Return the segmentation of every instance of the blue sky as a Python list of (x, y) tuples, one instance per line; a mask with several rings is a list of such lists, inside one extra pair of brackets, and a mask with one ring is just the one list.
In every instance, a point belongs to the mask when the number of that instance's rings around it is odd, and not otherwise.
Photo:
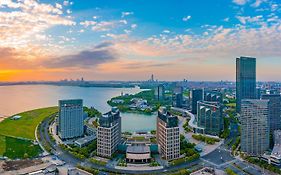
[(77, 78), (82, 76), (92, 80), (143, 80), (153, 73), (160, 79), (167, 80), (180, 80), (184, 78), (192, 80), (235, 80), (235, 58), (243, 55), (256, 57), (258, 61), (258, 80), (280, 80), (281, 53), (280, 49), (281, 41), (281, 6), (278, 0), (169, 0), (162, 1), (156, 0), (151, 1), (143, 0), (75, 0), (71, 1), (57, 0), (0, 0), (0, 52), (2, 56), (0, 66), (0, 80), (4, 81), (33, 80), (56, 80), (64, 78)]

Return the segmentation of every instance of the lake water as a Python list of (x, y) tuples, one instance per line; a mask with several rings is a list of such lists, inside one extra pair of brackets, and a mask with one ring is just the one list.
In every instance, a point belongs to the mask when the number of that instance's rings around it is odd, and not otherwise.
[[(59, 86), (39, 85), (18, 85), (16, 86), (0, 86), (0, 116), (8, 116), (25, 111), (45, 107), (54, 106), (58, 105), (58, 100), (63, 99), (73, 99), (78, 98), (83, 100), (84, 105), (89, 107), (93, 106), (97, 109), (103, 113), (110, 111), (110, 107), (106, 102), (113, 97), (121, 94), (121, 92), (128, 93), (137, 93), (141, 91), (139, 88), (110, 88), (88, 87)], [(156, 125), (156, 116), (154, 115), (151, 116), (147, 115), (128, 113), (121, 113), (122, 121), (122, 131), (149, 131), (155, 129)]]

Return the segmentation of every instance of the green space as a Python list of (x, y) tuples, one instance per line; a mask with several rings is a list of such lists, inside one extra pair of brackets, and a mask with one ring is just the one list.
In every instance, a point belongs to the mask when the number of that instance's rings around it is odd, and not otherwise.
[(96, 109), (92, 107), (90, 108), (84, 106), (83, 109), (83, 111), (87, 113), (89, 115), (87, 116), (91, 118), (94, 117), (98, 117), (102, 116), (102, 113), (100, 112)]
[(234, 171), (229, 168), (226, 168), (225, 171), (227, 175), (237, 175)]
[(200, 141), (204, 141), (205, 143), (213, 145), (214, 144), (216, 143), (214, 142), (218, 142), (221, 140), (219, 139), (210, 137), (204, 136), (200, 134), (199, 135), (195, 134), (193, 134), (192, 137), (196, 140)]
[(36, 157), (37, 156), (41, 153), (41, 147), (40, 149), (39, 145), (34, 145), (32, 141), (30, 140), (21, 139), (12, 137), (6, 136), (1, 135), (0, 138), (1, 142), (0, 148), (1, 146), (0, 152), (0, 156), (4, 156), (9, 158), (11, 159), (15, 159), (19, 158), (19, 159)]
[(43, 108), (25, 112), (16, 115), (22, 116), (20, 117), (22, 118), (15, 120), (11, 120), (13, 119), (9, 118), (6, 119), (0, 123), (0, 131), (1, 135), (24, 138), (32, 140), (35, 140), (35, 130), (38, 124), (46, 118), (58, 112), (58, 108), (56, 107), (50, 107), (48, 108)]
[(187, 132), (191, 132), (192, 131), (189, 127), (189, 123), (188, 125), (189, 121), (190, 120), (186, 120), (185, 125), (184, 123), (183, 127), (186, 133)]
[(269, 164), (266, 162), (257, 158), (251, 157), (246, 157), (245, 160), (253, 164), (257, 165), (262, 168), (266, 169), (272, 172), (279, 174), (281, 174), (281, 172), (280, 168), (277, 167), (273, 165)]
[(188, 143), (183, 135), (180, 135), (180, 154), (183, 155), (184, 153), (185, 157), (171, 161), (170, 164), (173, 165), (178, 165), (186, 162), (190, 162), (199, 158), (200, 158), (200, 154), (195, 150), (195, 147), (196, 145), (192, 143)]
[(232, 151), (234, 152), (236, 150), (240, 143), (241, 138), (239, 137), (241, 136), (237, 137), (233, 145), (232, 146)]
[(6, 150), (6, 137), (5, 136), (1, 136), (0, 134), (0, 156), (3, 156)]
[(90, 167), (80, 166), (82, 165), (77, 165), (77, 169), (78, 168), (85, 171), (90, 173), (94, 175), (98, 175), (100, 173), (98, 169), (94, 169)]
[[(159, 101), (155, 99), (154, 94), (154, 90), (147, 90), (143, 91), (133, 95), (127, 95), (115, 97), (108, 101), (107, 103), (111, 106), (116, 106), (122, 112), (137, 112), (146, 114), (150, 114), (153, 112), (157, 111), (160, 106), (172, 105), (171, 104), (171, 99), (169, 98)], [(151, 107), (151, 109), (147, 109), (143, 110), (139, 109), (130, 109), (129, 105), (133, 102), (130, 101), (134, 98), (140, 98), (144, 100), (147, 100), (147, 102)], [(114, 103), (113, 100), (122, 100), (125, 102), (121, 103)]]
[(95, 159), (96, 158), (91, 158), (90, 161), (91, 162), (98, 165), (104, 166), (108, 163), (107, 162)]
[(96, 140), (94, 141), (90, 144), (82, 148), (80, 148), (74, 145), (70, 145), (68, 146), (61, 144), (60, 147), (65, 150), (72, 154), (74, 156), (80, 159), (90, 158), (93, 154), (94, 156), (96, 152), (95, 152), (97, 148), (97, 142)]
[(223, 118), (224, 120), (224, 129), (222, 133), (220, 134), (220, 138), (224, 138), (224, 139), (228, 137), (230, 133), (230, 128), (229, 130), (230, 122), (229, 118), (225, 117)]

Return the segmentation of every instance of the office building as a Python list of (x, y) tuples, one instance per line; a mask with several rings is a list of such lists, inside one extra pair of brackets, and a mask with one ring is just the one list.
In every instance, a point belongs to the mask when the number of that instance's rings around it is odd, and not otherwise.
[(163, 158), (167, 160), (171, 160), (179, 158), (180, 154), (180, 136), (178, 123), (178, 119), (177, 117), (170, 114), (165, 107), (161, 107), (158, 112), (157, 123), (157, 129), (156, 134), (157, 142), (159, 146), (159, 150), (160, 154)]
[(113, 107), (111, 111), (103, 115), (99, 120), (99, 125), (97, 131), (97, 155), (98, 155), (102, 157), (110, 157), (116, 152), (118, 144), (120, 143), (121, 139), (121, 119), (119, 110), (115, 107)]
[(215, 136), (219, 136), (220, 133), (223, 129), (224, 124), (223, 122), (222, 107), (220, 103), (216, 102), (199, 101), (198, 103), (197, 116), (197, 125), (200, 127), (205, 128), (204, 130), (205, 134), (213, 135)]
[(203, 100), (203, 89), (193, 89), (191, 94), (192, 96), (192, 111), (190, 111), (194, 114), (197, 114), (197, 102)]
[(164, 85), (161, 84), (159, 85), (155, 88), (154, 95), (156, 100), (157, 99), (159, 101), (166, 99), (165, 98), (165, 89)]
[(244, 99), (254, 99), (257, 97), (256, 92), (256, 58), (245, 57), (241, 57), (236, 59), (236, 110), (239, 114), (241, 110), (241, 101)]
[(73, 100), (59, 100), (59, 108), (58, 127), (58, 133), (59, 137), (63, 140), (68, 139), (70, 139), (82, 136), (84, 132), (84, 125), (83, 120), (84, 122), (83, 115), (83, 101), (80, 99), (75, 99)]
[(173, 94), (173, 106), (179, 108), (181, 108), (183, 104), (183, 95), (180, 93), (175, 93), (177, 94)]
[(269, 114), (268, 109), (269, 101), (267, 100), (248, 99), (244, 99), (243, 101), (242, 99), (241, 110), (241, 151), (242, 151), (250, 155), (257, 156), (259, 156), (263, 154), (269, 147), (269, 132), (270, 134), (269, 125)]
[(267, 100), (269, 100), (269, 104), (268, 111), (269, 109), (270, 126), (270, 131), (273, 132), (275, 130), (280, 130), (281, 128), (281, 96), (278, 94), (263, 94), (262, 97), (262, 99)]
[(217, 102), (222, 103), (223, 99), (222, 97), (222, 93), (218, 90), (204, 90), (204, 101)]

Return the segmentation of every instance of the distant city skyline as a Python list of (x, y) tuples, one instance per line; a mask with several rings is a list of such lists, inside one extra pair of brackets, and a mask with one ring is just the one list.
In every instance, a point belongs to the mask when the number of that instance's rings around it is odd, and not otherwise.
[(48, 80), (75, 79), (83, 77), (87, 80), (147, 80), (152, 73), (155, 79), (162, 80), (181, 80), (186, 79), (194, 81), (217, 81), (224, 80), (235, 81), (235, 58), (242, 56), (257, 57), (257, 81), (281, 81), (281, 52), (280, 48), (281, 42), (281, 5), (278, 0), (234, 0), (226, 1), (216, 0), (210, 1), (200, 0), (180, 1), (163, 1), (157, 0), (153, 1), (109, 0), (97, 1), (69, 0), (0, 0), (0, 81), (33, 81)]

